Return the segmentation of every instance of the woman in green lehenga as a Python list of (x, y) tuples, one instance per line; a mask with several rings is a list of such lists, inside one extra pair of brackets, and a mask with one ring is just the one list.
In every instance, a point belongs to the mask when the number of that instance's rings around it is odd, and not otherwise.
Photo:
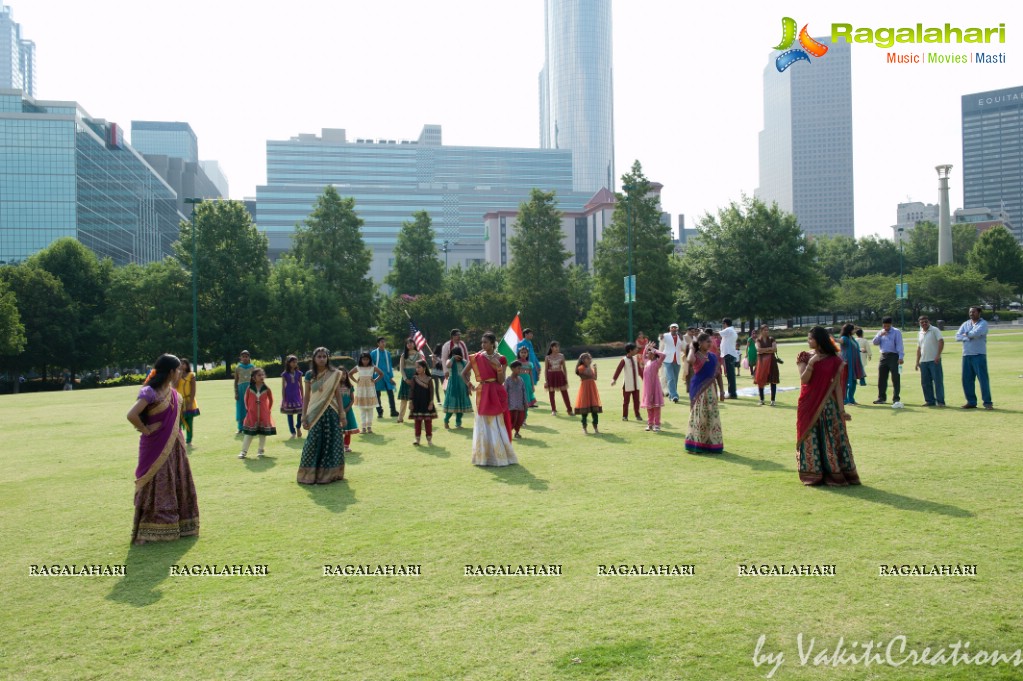
[(399, 359), (400, 384), (397, 398), (400, 402), (399, 413), (396, 423), (403, 423), (411, 396), (411, 382), (414, 377), (416, 364), (420, 360), (425, 360), (425, 356), (417, 349), (415, 340), (411, 336), (405, 340), (405, 347)]
[(307, 438), (304, 443), (297, 481), (302, 484), (325, 484), (344, 479), (345, 464), (343, 439), (346, 421), (341, 408), (341, 373), (329, 364), (329, 351), (321, 346), (313, 352), (312, 369), (306, 373), (304, 378), (303, 425), (307, 432)]
[(844, 406), (843, 361), (838, 354), (838, 349), (825, 328), (816, 326), (808, 334), (808, 343), (813, 352), (801, 352), (796, 360), (802, 386), (797, 409), (797, 462), (800, 480), (806, 485), (819, 485), (840, 486), (860, 484), (845, 422), (851, 419)]
[(449, 423), (452, 415), (455, 415), (456, 428), (461, 429), (462, 425), (463, 414), (473, 414), (473, 409), (470, 394), (470, 387), (461, 375), (466, 366), (466, 362), (462, 355), (461, 347), (457, 347), (452, 350), (452, 356), (448, 361), (448, 380), (445, 392), (443, 407), (445, 413), (444, 422), (445, 429), (450, 429)]

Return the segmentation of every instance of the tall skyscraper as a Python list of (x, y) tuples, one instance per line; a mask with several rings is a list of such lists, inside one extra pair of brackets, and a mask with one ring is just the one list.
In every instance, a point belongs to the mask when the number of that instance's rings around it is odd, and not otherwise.
[(814, 38), (829, 47), (826, 54), (807, 63), (794, 63), (781, 73), (776, 68), (777, 50), (771, 54), (764, 72), (764, 128), (759, 135), (759, 186), (754, 195), (767, 203), (777, 202), (781, 209), (795, 214), (804, 233), (812, 235), (842, 235), (854, 237), (854, 211), (850, 45), (843, 41), (832, 44), (829, 38)]
[(36, 97), (35, 46), (33, 42), (22, 38), (20, 25), (13, 21), (12, 9), (0, 0), (0, 89), (22, 90), (29, 97)]
[(1023, 144), (1023, 85), (1007, 89), (963, 95), (961, 99), (963, 152), (963, 205), (965, 209), (984, 208), (994, 211), (1004, 210), (1016, 228), (1015, 235), (1018, 239), (1023, 238)]
[(120, 126), (91, 116), (74, 101), (40, 101), (24, 96), (20, 90), (0, 90), (0, 190), (0, 263), (19, 263), (61, 237), (74, 237), (101, 257), (111, 257), (116, 264), (143, 263), (161, 259), (171, 253), (171, 244), (178, 238), (179, 224), (184, 217), (176, 208), (176, 193), (144, 159), (142, 155), (124, 142)]
[(546, 149), (570, 149), (573, 156), (573, 185), (575, 190), (592, 194), (605, 187), (613, 190), (615, 186), (613, 115), (612, 43), (611, 0), (545, 0), (545, 62), (539, 76), (540, 127), (540, 147)]

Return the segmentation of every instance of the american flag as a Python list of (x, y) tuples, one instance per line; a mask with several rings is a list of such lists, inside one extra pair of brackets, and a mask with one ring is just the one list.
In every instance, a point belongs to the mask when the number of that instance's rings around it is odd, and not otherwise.
[(411, 335), (415, 343), (417, 350), (422, 350), (427, 345), (427, 341), (419, 329), (410, 318), (409, 323)]

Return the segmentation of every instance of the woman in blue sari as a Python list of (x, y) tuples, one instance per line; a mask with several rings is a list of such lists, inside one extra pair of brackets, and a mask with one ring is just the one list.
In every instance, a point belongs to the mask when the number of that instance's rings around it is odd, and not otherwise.
[(711, 339), (707, 333), (701, 333), (689, 349), (686, 361), (692, 366), (692, 377), (689, 385), (690, 415), (684, 448), (689, 452), (715, 454), (723, 452), (723, 436), (719, 409), (715, 391), (716, 380), (719, 360), (716, 354), (710, 351)]
[(862, 365), (860, 347), (854, 335), (855, 331), (855, 325), (848, 323), (841, 328), (840, 343), (841, 356), (845, 363), (843, 370), (844, 386), (844, 405), (856, 404), (854, 397), (858, 381), (866, 376)]

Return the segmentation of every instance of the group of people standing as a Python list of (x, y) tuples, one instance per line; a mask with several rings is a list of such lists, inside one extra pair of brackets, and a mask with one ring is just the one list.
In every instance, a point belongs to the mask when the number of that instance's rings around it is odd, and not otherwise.
[[(905, 350), (902, 330), (894, 327), (892, 316), (882, 319), (882, 327), (867, 345), (863, 340), (863, 330), (847, 323), (841, 330), (841, 353), (848, 367), (845, 388), (844, 404), (855, 404), (856, 385), (865, 385), (866, 364), (870, 357), (870, 345), (878, 347), (880, 354), (878, 373), (878, 397), (872, 404), (883, 405), (888, 403), (888, 385), (891, 381), (893, 407), (901, 408), (901, 375), (905, 360)], [(962, 359), (962, 384), (965, 400), (962, 409), (976, 409), (980, 403), (987, 410), (994, 409), (987, 366), (987, 346), (988, 324), (981, 316), (981, 309), (975, 305), (969, 309), (969, 319), (960, 326), (954, 336), (955, 340), (963, 344)], [(922, 407), (946, 407), (942, 358), (946, 346), (941, 330), (930, 322), (928, 316), (922, 315), (918, 318), (919, 330), (914, 370), (919, 372), (924, 401)], [(981, 401), (977, 398), (976, 387), (979, 382)]]
[[(294, 355), (285, 359), (280, 412), (286, 415), (291, 438), (305, 438), (296, 481), (303, 484), (326, 484), (345, 479), (345, 460), (354, 433), (372, 434), (373, 412), (383, 417), (383, 393), (387, 395), (391, 416), (402, 422), (406, 416), (415, 421), (415, 445), (432, 443), (432, 422), (438, 418), (439, 383), (444, 383), (444, 427), (461, 428), (463, 414), (473, 414), (472, 463), (479, 466), (505, 466), (518, 463), (513, 444), (536, 401), (541, 367), (528, 328), (512, 362), (498, 352), (496, 335), (484, 333), (479, 351), (471, 355), (456, 328), (430, 362), (412, 337), (408, 339), (398, 362), (399, 386), (396, 405), (393, 362), (383, 337), (372, 352), (362, 353), (351, 371), (331, 365), (327, 348), (314, 349), (310, 369), (303, 374)], [(885, 403), (888, 378), (892, 379), (895, 401), (900, 397), (899, 367), (905, 362), (901, 331), (887, 318), (869, 345), (863, 342), (863, 331), (847, 323), (836, 340), (825, 327), (813, 327), (806, 338), (809, 348), (795, 358), (801, 384), (797, 410), (796, 456), (799, 479), (806, 485), (860, 484), (846, 427), (857, 384), (863, 385), (871, 345), (880, 347), (879, 404)], [(678, 402), (677, 384), (680, 373), (687, 383), (690, 410), (685, 440), (686, 452), (716, 454), (724, 451), (719, 401), (738, 398), (735, 380), (740, 361), (736, 330), (726, 317), (720, 331), (691, 329), (682, 336), (676, 323), (654, 345), (641, 334), (636, 343), (627, 343), (610, 385), (622, 380), (622, 421), (647, 410), (646, 431), (659, 432), (665, 398)], [(191, 445), (197, 407), (195, 375), (188, 361), (166, 353), (159, 358), (126, 417), (140, 433), (132, 542), (163, 541), (199, 533), (198, 500), (185, 449)], [(259, 438), (257, 457), (263, 456), (266, 436), (277, 434), (273, 416), (274, 398), (263, 371), (244, 350), (234, 372), (235, 417), (243, 442), (239, 458), (246, 458), (253, 439)], [(560, 392), (568, 414), (581, 416), (583, 432), (597, 434), (602, 408), (595, 365), (589, 353), (581, 354), (574, 369), (580, 384), (574, 404), (569, 400), (567, 362), (557, 342), (550, 343), (542, 364), (552, 415), (557, 415), (556, 393)], [(975, 306), (954, 337), (963, 344), (964, 410), (978, 407), (974, 383), (979, 381), (984, 408), (993, 409), (986, 362), (987, 324)], [(926, 406), (945, 406), (941, 359), (944, 343), (940, 330), (921, 315), (916, 369), (920, 371)], [(774, 406), (778, 374), (777, 344), (765, 324), (749, 342), (746, 357), (763, 405), (768, 384)], [(727, 396), (721, 376), (727, 377)]]

